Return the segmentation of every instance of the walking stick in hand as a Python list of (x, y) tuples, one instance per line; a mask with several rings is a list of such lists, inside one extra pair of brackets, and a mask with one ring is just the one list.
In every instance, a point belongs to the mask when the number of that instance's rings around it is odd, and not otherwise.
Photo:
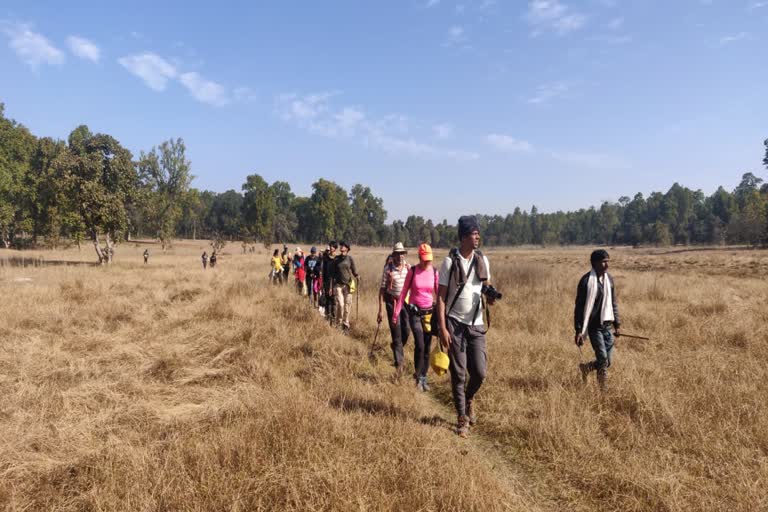
[(368, 355), (369, 359), (372, 363), (375, 361), (375, 352), (376, 344), (381, 324), (381, 322), (378, 322), (373, 341), (371, 348)]

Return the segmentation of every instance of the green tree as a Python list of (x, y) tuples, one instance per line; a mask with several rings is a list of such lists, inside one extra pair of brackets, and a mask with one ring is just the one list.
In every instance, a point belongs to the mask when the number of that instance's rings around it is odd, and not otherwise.
[(359, 244), (372, 245), (378, 243), (378, 235), (384, 225), (387, 214), (383, 207), (383, 199), (375, 197), (370, 188), (356, 183), (352, 188), (350, 192), (349, 197), (351, 212), (351, 220), (349, 230), (349, 237), (355, 243)]
[(333, 182), (321, 178), (312, 185), (313, 192), (310, 198), (311, 207), (310, 226), (309, 231), (311, 240), (328, 240), (344, 236), (351, 220), (351, 211), (346, 191), (340, 186)]
[(164, 250), (171, 245), (173, 237), (176, 233), (176, 228), (182, 214), (183, 203), (185, 196), (188, 192), (193, 178), (190, 171), (191, 163), (186, 157), (186, 147), (182, 139), (164, 141), (158, 148), (152, 148), (149, 153), (141, 153), (139, 161), (139, 174), (146, 183), (149, 190), (149, 210), (154, 228)]
[[(92, 134), (87, 126), (82, 125), (72, 131), (68, 140), (68, 149), (60, 154), (56, 164), (65, 178), (68, 194), (93, 245), (100, 264), (111, 263), (115, 244), (126, 235), (128, 225), (127, 204), (136, 190), (138, 178), (130, 152), (124, 148), (112, 136), (101, 134)], [(104, 236), (104, 246), (99, 240)]]
[(215, 240), (220, 240), (224, 237), (231, 240), (241, 235), (242, 225), (243, 227), (242, 216), (243, 195), (234, 190), (229, 190), (221, 194), (216, 195), (213, 199), (210, 209), (206, 218), (207, 236)]
[(274, 242), (274, 226), (277, 208), (273, 190), (265, 180), (258, 174), (248, 175), (242, 189), (244, 194), (243, 201), (243, 223), (246, 230), (253, 239), (266, 244)]

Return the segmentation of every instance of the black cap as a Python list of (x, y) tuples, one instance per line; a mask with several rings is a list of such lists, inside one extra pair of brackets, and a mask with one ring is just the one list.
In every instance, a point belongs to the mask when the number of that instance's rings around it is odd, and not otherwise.
[(463, 239), (463, 237), (470, 234), (474, 231), (480, 231), (479, 224), (475, 216), (461, 216), (458, 221), (458, 230), (459, 240)]

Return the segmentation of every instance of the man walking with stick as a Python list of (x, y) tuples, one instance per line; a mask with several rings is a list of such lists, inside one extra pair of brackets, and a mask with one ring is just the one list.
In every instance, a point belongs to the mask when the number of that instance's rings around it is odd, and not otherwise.
[(410, 334), (408, 309), (404, 307), (400, 312), (396, 323), (391, 322), (395, 306), (404, 286), (409, 267), (405, 260), (406, 250), (400, 241), (394, 245), (392, 253), (388, 259), (383, 271), (379, 292), (379, 305), (376, 323), (381, 324), (385, 311), (389, 326), (392, 340), (391, 346), (393, 353), (396, 378), (402, 377), (404, 368), (404, 347)]
[(614, 335), (609, 328), (614, 327), (616, 337), (620, 336), (620, 320), (613, 278), (608, 274), (609, 254), (604, 250), (594, 250), (590, 256), (591, 270), (580, 279), (578, 286), (574, 312), (575, 342), (580, 350), (587, 335), (595, 353), (595, 360), (588, 363), (581, 363), (579, 367), (583, 381), (587, 382), (589, 372), (596, 371), (598, 385), (603, 392), (607, 389), (607, 371), (611, 364), (612, 353), (615, 341)]

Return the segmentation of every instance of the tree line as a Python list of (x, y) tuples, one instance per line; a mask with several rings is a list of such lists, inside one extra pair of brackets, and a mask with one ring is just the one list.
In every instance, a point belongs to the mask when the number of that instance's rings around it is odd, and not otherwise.
[[(229, 240), (266, 244), (294, 241), (313, 243), (342, 238), (359, 245), (389, 245), (398, 240), (413, 247), (424, 240), (439, 248), (456, 244), (456, 228), (445, 219), (440, 224), (416, 215), (389, 223), (382, 199), (361, 183), (348, 190), (322, 177), (313, 183), (310, 197), (297, 196), (286, 181), (267, 182), (258, 174), (249, 175), (240, 189), (219, 193), (192, 188), (193, 178), (183, 139), (168, 140), (146, 152), (141, 151), (137, 159), (111, 135), (92, 133), (86, 125), (75, 128), (66, 141), (34, 136), (21, 124), (5, 117), (4, 106), (0, 103), (0, 234), (5, 247), (55, 247), (65, 244), (92, 243), (100, 262), (110, 262), (116, 243), (134, 238), (154, 238), (167, 248), (174, 238)], [(668, 191), (619, 197), (618, 201), (569, 212), (540, 213), (535, 206), (526, 211), (518, 207), (508, 215), (478, 215), (486, 245), (625, 244), (629, 245), (712, 244), (727, 243), (761, 245), (768, 243), (768, 183), (749, 171), (731, 192), (722, 186), (710, 196), (675, 183)], [(768, 140), (764, 141), (764, 165), (768, 169)]]

